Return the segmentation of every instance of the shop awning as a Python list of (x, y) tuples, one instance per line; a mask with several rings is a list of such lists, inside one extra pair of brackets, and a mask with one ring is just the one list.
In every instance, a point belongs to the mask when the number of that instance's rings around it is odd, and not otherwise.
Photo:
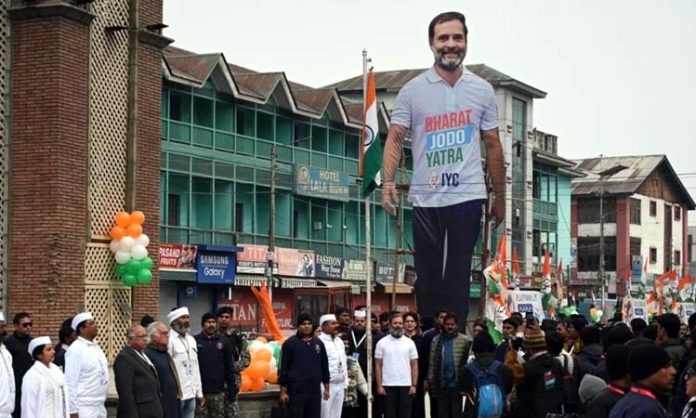
[(332, 280), (318, 279), (317, 281), (321, 287), (322, 286), (332, 288), (351, 287), (353, 283), (349, 282), (336, 280)]
[(410, 285), (403, 283), (396, 283), (396, 287), (391, 283), (377, 283), (377, 285), (381, 287), (385, 293), (407, 294), (411, 294), (413, 289)]
[(193, 282), (197, 282), (196, 276), (197, 274), (196, 270), (182, 269), (160, 269), (160, 280), (167, 281)]
[(262, 286), (267, 283), (267, 278), (261, 275), (241, 274), (236, 274), (235, 279), (234, 286)]
[(300, 278), (290, 277), (280, 277), (280, 288), (290, 289), (295, 288), (316, 287), (318, 285), (317, 281), (313, 279)]

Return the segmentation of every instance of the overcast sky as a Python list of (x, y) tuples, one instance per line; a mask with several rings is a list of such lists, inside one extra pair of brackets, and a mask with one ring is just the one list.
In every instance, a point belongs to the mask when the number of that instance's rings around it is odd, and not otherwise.
[[(441, 11), (458, 10), (466, 15), (469, 32), (468, 64), (483, 63), (548, 93), (547, 98), (535, 102), (534, 127), (559, 135), (559, 153), (566, 158), (594, 157), (600, 155), (666, 154), (692, 195), (696, 193), (696, 0), (614, 0), (610, 1), (506, 0), (433, 1), (413, 0), (258, 0), (254, 1), (206, 0), (164, 0), (164, 22), (170, 26), (164, 34), (175, 39), (175, 45), (201, 53), (222, 52), (229, 62), (260, 71), (284, 71), (290, 80), (318, 87), (361, 74), (361, 49), (367, 48), (377, 71), (428, 67), (433, 61), (427, 42), (427, 25), (432, 17)], [(696, 224), (693, 211), (690, 224)]]

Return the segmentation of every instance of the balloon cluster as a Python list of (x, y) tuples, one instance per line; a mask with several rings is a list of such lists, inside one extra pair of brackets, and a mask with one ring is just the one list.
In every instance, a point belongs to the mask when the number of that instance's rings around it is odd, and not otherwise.
[(263, 337), (257, 337), (256, 340), (250, 342), (248, 347), (251, 357), (251, 364), (241, 374), (242, 378), (240, 392), (255, 392), (263, 390), (265, 381), (271, 384), (277, 384), (278, 380), (278, 367), (280, 363), (281, 345), (276, 341), (269, 342)]
[(153, 260), (148, 255), (147, 247), (149, 243), (149, 237), (143, 233), (142, 226), (145, 220), (145, 216), (142, 211), (127, 212), (123, 211), (116, 214), (115, 219), (116, 225), (111, 229), (110, 234), (111, 239), (110, 246), (111, 251), (115, 254), (116, 266), (115, 270), (125, 286), (131, 287), (137, 284), (149, 284), (152, 279)]
[(603, 311), (595, 308), (594, 307), (590, 309), (589, 313), (590, 315), (590, 319), (592, 323), (599, 323), (601, 320), (603, 315)]

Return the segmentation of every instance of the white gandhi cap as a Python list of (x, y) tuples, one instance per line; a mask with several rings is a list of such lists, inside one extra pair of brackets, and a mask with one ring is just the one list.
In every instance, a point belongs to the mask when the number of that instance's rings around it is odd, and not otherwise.
[(190, 315), (187, 307), (181, 307), (172, 311), (167, 314), (167, 320), (170, 324), (177, 319), (183, 316)]
[(31, 356), (33, 352), (37, 347), (38, 347), (46, 345), (51, 345), (51, 341), (49, 337), (47, 336), (40, 336), (42, 337), (38, 337), (31, 340), (28, 346), (28, 352)]
[(336, 316), (333, 314), (325, 314), (320, 317), (320, 325), (323, 325), (325, 322), (330, 321), (336, 321)]
[(73, 330), (77, 331), (77, 326), (84, 321), (90, 320), (94, 319), (92, 313), (88, 312), (85, 312), (75, 315), (72, 321), (71, 326)]

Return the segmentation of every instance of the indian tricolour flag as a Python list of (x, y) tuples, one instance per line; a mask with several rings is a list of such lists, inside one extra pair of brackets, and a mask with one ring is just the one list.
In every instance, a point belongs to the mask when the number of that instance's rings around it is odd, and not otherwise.
[(368, 196), (375, 188), (381, 184), (380, 170), (382, 161), (382, 150), (381, 141), (379, 137), (377, 103), (376, 96), (375, 77), (373, 71), (369, 71), (368, 75), (365, 95), (364, 120), (364, 127), (362, 137), (361, 161), (360, 168), (360, 174), (363, 179), (363, 195)]

